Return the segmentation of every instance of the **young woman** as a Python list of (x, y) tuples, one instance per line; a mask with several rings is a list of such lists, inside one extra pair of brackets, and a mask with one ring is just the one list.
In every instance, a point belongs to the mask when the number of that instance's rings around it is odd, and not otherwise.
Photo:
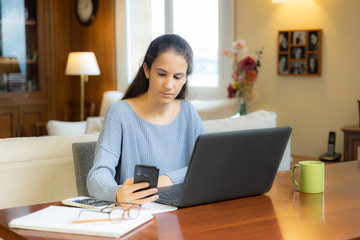
[(166, 186), (182, 182), (186, 173), (188, 163), (197, 137), (205, 132), (202, 122), (193, 106), (185, 100), (187, 88), (187, 79), (192, 72), (193, 60), (193, 54), (190, 46), (184, 39), (177, 35), (167, 34), (159, 37), (152, 41), (147, 51), (142, 64), (135, 78), (126, 92), (122, 100), (111, 105), (105, 117), (103, 127), (96, 145), (94, 164), (88, 175), (87, 184), (90, 195), (100, 199), (121, 202), (126, 202), (142, 204), (154, 201), (158, 198), (156, 188), (134, 192), (140, 189), (147, 187), (149, 183), (140, 183), (134, 184), (133, 179), (134, 169), (136, 164), (157, 166), (159, 170), (159, 176), (158, 187)]

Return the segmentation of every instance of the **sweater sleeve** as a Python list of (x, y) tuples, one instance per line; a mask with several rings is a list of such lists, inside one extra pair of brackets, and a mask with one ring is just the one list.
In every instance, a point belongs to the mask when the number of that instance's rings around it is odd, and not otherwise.
[(116, 107), (111, 106), (108, 111), (104, 120), (104, 124), (98, 140), (95, 152), (94, 164), (87, 177), (87, 186), (90, 195), (96, 198), (111, 201), (116, 201), (116, 192), (120, 187), (115, 180), (115, 169), (118, 164), (121, 152), (121, 144), (122, 138), (121, 119)]

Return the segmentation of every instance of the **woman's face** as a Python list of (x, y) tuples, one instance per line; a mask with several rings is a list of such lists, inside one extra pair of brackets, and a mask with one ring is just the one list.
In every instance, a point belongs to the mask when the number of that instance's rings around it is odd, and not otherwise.
[(180, 92), (187, 80), (186, 72), (187, 72), (188, 65), (185, 59), (182, 55), (177, 54), (173, 51), (168, 51), (159, 55), (152, 64), (151, 69), (149, 69), (145, 63), (143, 67), (146, 76), (149, 80), (149, 88), (147, 93), (152, 95), (159, 103), (164, 103), (164, 104), (172, 102), (177, 96)]

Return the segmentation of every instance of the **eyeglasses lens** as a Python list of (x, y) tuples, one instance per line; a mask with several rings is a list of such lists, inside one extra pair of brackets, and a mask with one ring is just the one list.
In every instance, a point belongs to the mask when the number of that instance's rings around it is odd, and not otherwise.
[(113, 223), (117, 223), (121, 221), (122, 219), (123, 221), (124, 215), (124, 210), (121, 208), (116, 208), (112, 210), (109, 215), (110, 221)]
[(132, 206), (128, 211), (128, 215), (130, 219), (135, 219), (139, 216), (140, 210), (140, 206), (136, 205)]

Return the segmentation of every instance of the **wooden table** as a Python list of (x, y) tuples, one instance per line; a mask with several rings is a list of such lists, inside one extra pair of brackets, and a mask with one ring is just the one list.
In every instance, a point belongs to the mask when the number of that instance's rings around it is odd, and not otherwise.
[(360, 147), (360, 127), (357, 125), (354, 125), (350, 126), (346, 126), (341, 129), (344, 133), (344, 155), (343, 157), (344, 161), (358, 160), (358, 147)]
[[(325, 192), (321, 194), (309, 194), (299, 193), (290, 181), (290, 172), (288, 171), (278, 173), (271, 191), (264, 195), (186, 208), (172, 212), (156, 214), (154, 219), (122, 237), (125, 239), (252, 239), (351, 239), (360, 237), (360, 161), (350, 161), (325, 166)], [(0, 210), (0, 238), (7, 239), (110, 239), (105, 238), (77, 235), (15, 229), (7, 228), (8, 222), (12, 219), (46, 207), (51, 204), (40, 204), (37, 205)], [(51, 205), (60, 205), (59, 201)]]

